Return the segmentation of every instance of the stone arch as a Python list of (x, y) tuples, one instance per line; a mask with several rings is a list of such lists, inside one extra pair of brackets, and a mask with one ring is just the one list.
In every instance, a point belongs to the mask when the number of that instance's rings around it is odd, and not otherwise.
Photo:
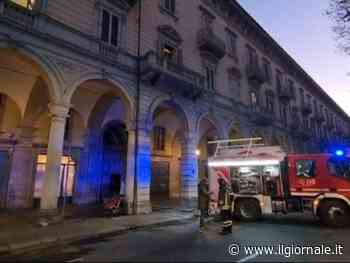
[(53, 63), (44, 55), (32, 48), (27, 45), (24, 45), (12, 39), (7, 38), (3, 39), (0, 39), (0, 50), (3, 49), (13, 50), (16, 51), (20, 54), (36, 63), (42, 70), (44, 74), (44, 78), (47, 83), (48, 88), (51, 100), (56, 102), (60, 101), (62, 97), (62, 93), (60, 88), (62, 85), (59, 75), (59, 72)]
[(71, 88), (67, 89), (63, 97), (64, 101), (68, 103), (70, 103), (73, 96), (76, 91), (83, 83), (88, 81), (91, 80), (105, 80), (109, 82), (119, 89), (120, 89), (121, 93), (123, 94), (130, 105), (133, 105), (134, 100), (133, 99), (130, 93), (126, 87), (127, 85), (125, 84), (120, 80), (107, 75), (100, 72), (90, 72), (82, 75), (76, 80), (72, 83)]
[[(106, 78), (102, 73), (97, 72), (93, 73), (88, 73), (83, 75), (77, 80), (73, 83), (70, 89), (65, 92), (63, 100), (67, 103), (71, 104), (75, 93), (78, 91), (81, 86), (90, 81), (104, 81), (109, 84), (110, 84), (111, 88), (108, 93), (114, 97), (116, 95), (120, 97), (123, 106), (126, 110), (126, 114), (125, 118), (127, 127), (130, 127), (131, 123), (135, 117), (134, 100), (130, 92), (121, 81), (114, 78)], [(86, 121), (88, 126), (88, 124), (90, 117)], [(104, 96), (108, 94), (105, 92)]]
[(195, 130), (198, 131), (199, 131), (200, 127), (200, 124), (203, 119), (207, 119), (216, 129), (220, 138), (218, 139), (224, 139), (228, 138), (228, 133), (224, 127), (224, 126), (218, 117), (217, 117), (211, 113), (207, 112), (203, 113), (198, 117), (198, 118), (195, 125)]
[(152, 102), (147, 113), (144, 124), (147, 129), (151, 129), (153, 122), (154, 115), (156, 111), (163, 103), (167, 103), (168, 102), (175, 111), (176, 114), (178, 114), (183, 122), (185, 130), (189, 131), (193, 129), (189, 120), (191, 119), (190, 115), (187, 112), (184, 106), (180, 103), (176, 101), (170, 96), (160, 96), (156, 98), (155, 98)]

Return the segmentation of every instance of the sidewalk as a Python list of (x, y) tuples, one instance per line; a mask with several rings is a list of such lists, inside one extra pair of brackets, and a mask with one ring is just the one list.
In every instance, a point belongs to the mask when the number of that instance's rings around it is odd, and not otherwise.
[(121, 233), (130, 230), (147, 227), (164, 225), (189, 220), (194, 218), (193, 212), (185, 212), (173, 209), (171, 210), (166, 210), (145, 215), (138, 215), (122, 216), (113, 218), (103, 217), (90, 217), (66, 219), (62, 222), (54, 224), (50, 224), (45, 227), (41, 227), (33, 222), (29, 223), (9, 222), (5, 223), (6, 221), (11, 220), (11, 216), (0, 214), (0, 255), (4, 254), (22, 252), (33, 249), (39, 249), (57, 242), (63, 243), (77, 241), (89, 238), (102, 237), (108, 235)]

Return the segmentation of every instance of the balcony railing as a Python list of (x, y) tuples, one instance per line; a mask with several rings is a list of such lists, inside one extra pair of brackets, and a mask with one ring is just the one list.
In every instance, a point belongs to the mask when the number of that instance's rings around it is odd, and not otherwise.
[(246, 69), (247, 76), (248, 80), (256, 84), (259, 86), (265, 82), (265, 77), (258, 63), (253, 63), (255, 64), (249, 63), (248, 62)]
[(215, 34), (213, 30), (209, 27), (205, 27), (201, 29), (200, 29), (197, 34), (197, 44), (199, 49), (202, 54), (206, 54), (209, 53), (213, 55), (218, 59), (219, 59), (223, 58), (226, 52), (225, 42)]
[(205, 78), (198, 73), (188, 69), (182, 65), (180, 65), (164, 58), (158, 56), (155, 52), (151, 51), (142, 59), (141, 64), (141, 73), (143, 81), (147, 81), (151, 83), (151, 85), (157, 85), (165, 88), (170, 90), (174, 92), (179, 90), (185, 96), (194, 99), (201, 95), (201, 93), (205, 86)]
[(0, 10), (2, 10), (2, 16), (3, 16), (15, 22), (27, 27), (33, 27), (35, 23), (35, 19), (37, 12), (34, 11), (17, 4), (11, 1), (0, 1)]
[(250, 114), (250, 118), (254, 124), (261, 126), (266, 126), (271, 124), (272, 122), (273, 124), (274, 118), (275, 118), (274, 113), (272, 110), (262, 106), (258, 106), (256, 105), (251, 108)]
[(99, 44), (99, 51), (102, 56), (108, 57), (114, 59), (114, 60), (118, 60), (119, 57), (119, 53), (120, 49), (116, 46), (112, 46), (112, 45), (101, 41)]

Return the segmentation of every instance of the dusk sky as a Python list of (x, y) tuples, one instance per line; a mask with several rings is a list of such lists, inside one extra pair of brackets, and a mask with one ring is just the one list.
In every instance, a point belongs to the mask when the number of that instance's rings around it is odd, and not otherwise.
[(240, 3), (251, 16), (280, 44), (329, 95), (350, 115), (350, 75), (346, 76), (350, 71), (350, 56), (346, 56), (337, 49), (334, 35), (331, 29), (332, 24), (329, 18), (325, 14), (325, 10), (328, 8), (329, 0), (274, 0), (239, 0)]

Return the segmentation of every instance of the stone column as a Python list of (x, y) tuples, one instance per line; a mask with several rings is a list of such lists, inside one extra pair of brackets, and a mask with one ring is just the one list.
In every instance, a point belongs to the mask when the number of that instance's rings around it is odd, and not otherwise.
[(134, 189), (135, 194), (134, 197), (135, 198), (134, 203), (136, 203), (135, 210), (137, 214), (143, 213), (147, 213), (151, 212), (150, 196), (151, 174), (151, 138), (150, 134), (151, 134), (149, 130), (144, 128), (139, 128), (138, 135), (138, 152), (136, 160), (137, 170), (137, 175), (136, 183), (137, 181), (136, 189)]
[(182, 205), (193, 207), (198, 196), (198, 191), (197, 187), (198, 183), (198, 162), (196, 152), (197, 144), (198, 140), (198, 136), (195, 132), (190, 132), (184, 135), (184, 139), (182, 145), (181, 172), (181, 193)]
[(23, 127), (19, 129), (19, 134), (18, 138), (17, 143), (14, 148), (12, 155), (12, 161), (10, 174), (8, 186), (7, 207), (12, 208), (31, 208), (33, 205), (33, 186), (35, 174), (34, 170), (35, 168), (33, 149), (32, 144), (33, 134), (35, 129), (30, 127)]
[(57, 209), (57, 198), (59, 186), (59, 180), (61, 161), (64, 142), (64, 135), (65, 131), (66, 119), (68, 116), (69, 106), (63, 104), (49, 103), (49, 109), (51, 116), (51, 123), (49, 139), (47, 151), (47, 157), (46, 170), (45, 177), (42, 190), (41, 201), (41, 209)]
[(133, 210), (134, 194), (134, 184), (135, 164), (135, 131), (133, 130), (129, 130), (128, 133), (128, 138), (127, 157), (126, 178), (126, 195), (128, 214), (132, 214)]

